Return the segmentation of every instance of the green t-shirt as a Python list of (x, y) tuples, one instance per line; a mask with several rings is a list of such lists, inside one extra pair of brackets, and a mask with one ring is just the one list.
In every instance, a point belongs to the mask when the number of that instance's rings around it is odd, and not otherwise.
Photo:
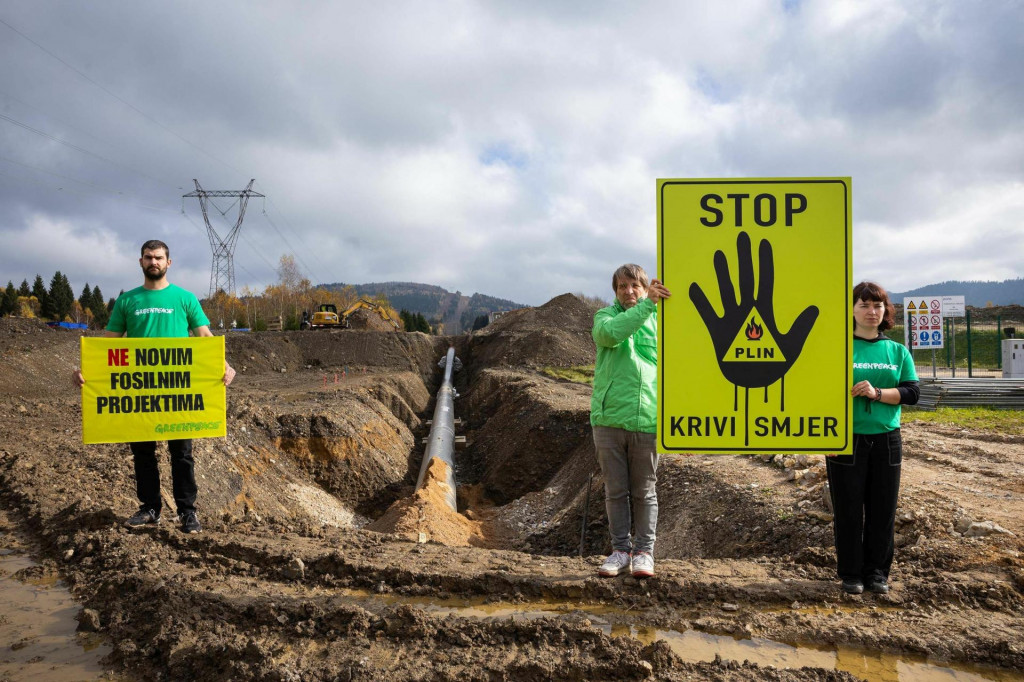
[(172, 284), (162, 289), (151, 290), (141, 286), (122, 294), (116, 301), (106, 328), (110, 332), (121, 333), (127, 332), (127, 336), (133, 338), (170, 338), (187, 337), (191, 329), (210, 324), (194, 294)]
[[(897, 387), (901, 382), (918, 380), (913, 359), (905, 346), (885, 337), (869, 340), (854, 337), (853, 352), (853, 380), (855, 384), (866, 379), (875, 387), (884, 389)], [(853, 433), (868, 434), (885, 433), (900, 428), (901, 405), (889, 405), (858, 396), (854, 398), (853, 417)]]

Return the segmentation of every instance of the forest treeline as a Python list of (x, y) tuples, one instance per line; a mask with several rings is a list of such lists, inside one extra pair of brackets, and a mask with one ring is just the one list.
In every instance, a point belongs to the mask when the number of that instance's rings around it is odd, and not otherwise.
[(15, 316), (87, 324), (95, 329), (105, 327), (116, 298), (105, 299), (98, 285), (91, 287), (86, 283), (77, 299), (68, 278), (58, 270), (51, 279), (49, 287), (47, 287), (41, 275), (37, 274), (30, 288), (26, 278), (18, 288), (9, 280), (0, 300), (0, 316)]
[[(277, 272), (279, 280), (259, 291), (245, 287), (234, 296), (222, 291), (200, 302), (214, 329), (241, 328), (264, 330), (279, 318), (285, 330), (299, 330), (304, 310), (311, 313), (321, 304), (334, 304), (340, 314), (361, 298), (354, 287), (327, 288), (313, 285), (307, 278), (302, 277), (293, 256), (281, 256)], [(47, 287), (41, 275), (37, 274), (31, 287), (26, 278), (17, 288), (11, 279), (0, 297), (0, 316), (14, 316), (60, 322), (86, 324), (93, 329), (104, 329), (117, 297), (105, 298), (99, 287), (85, 284), (77, 299), (67, 277), (57, 270)], [(394, 311), (386, 295), (361, 296), (384, 307), (393, 319), (401, 319), (407, 330), (431, 333), (432, 329), (422, 314)]]

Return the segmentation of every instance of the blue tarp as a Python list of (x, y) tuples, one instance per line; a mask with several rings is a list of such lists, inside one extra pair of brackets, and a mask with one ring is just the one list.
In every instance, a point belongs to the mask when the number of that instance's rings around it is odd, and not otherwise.
[(56, 327), (68, 329), (88, 329), (88, 324), (82, 323), (56, 322), (48, 322), (46, 326), (52, 327)]

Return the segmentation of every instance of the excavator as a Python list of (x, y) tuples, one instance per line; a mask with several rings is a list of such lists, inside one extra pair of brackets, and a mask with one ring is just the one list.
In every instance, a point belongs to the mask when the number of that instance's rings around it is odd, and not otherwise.
[(356, 311), (364, 308), (376, 312), (396, 330), (401, 330), (401, 324), (390, 315), (385, 307), (366, 299), (359, 299), (339, 315), (335, 304), (320, 304), (311, 317), (304, 312), (301, 329), (323, 329), (350, 328), (349, 318)]
[(320, 304), (311, 317), (307, 312), (303, 312), (303, 319), (300, 326), (302, 330), (309, 329), (326, 329), (341, 328), (342, 324), (338, 315), (336, 306), (333, 304)]
[(390, 315), (385, 307), (372, 301), (365, 299), (359, 299), (345, 310), (341, 315), (341, 323), (345, 328), (349, 327), (348, 317), (356, 311), (360, 309), (366, 309), (374, 311), (378, 314), (396, 330), (401, 330), (402, 325)]

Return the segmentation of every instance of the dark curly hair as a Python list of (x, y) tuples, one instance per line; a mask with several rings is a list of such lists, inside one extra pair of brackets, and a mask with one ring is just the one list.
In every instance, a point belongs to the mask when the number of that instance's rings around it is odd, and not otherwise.
[(876, 283), (867, 281), (857, 284), (853, 289), (853, 294), (852, 301), (855, 305), (858, 301), (881, 302), (884, 304), (885, 311), (882, 319), (878, 327), (880, 332), (890, 329), (893, 325), (895, 312), (894, 307), (885, 289)]

